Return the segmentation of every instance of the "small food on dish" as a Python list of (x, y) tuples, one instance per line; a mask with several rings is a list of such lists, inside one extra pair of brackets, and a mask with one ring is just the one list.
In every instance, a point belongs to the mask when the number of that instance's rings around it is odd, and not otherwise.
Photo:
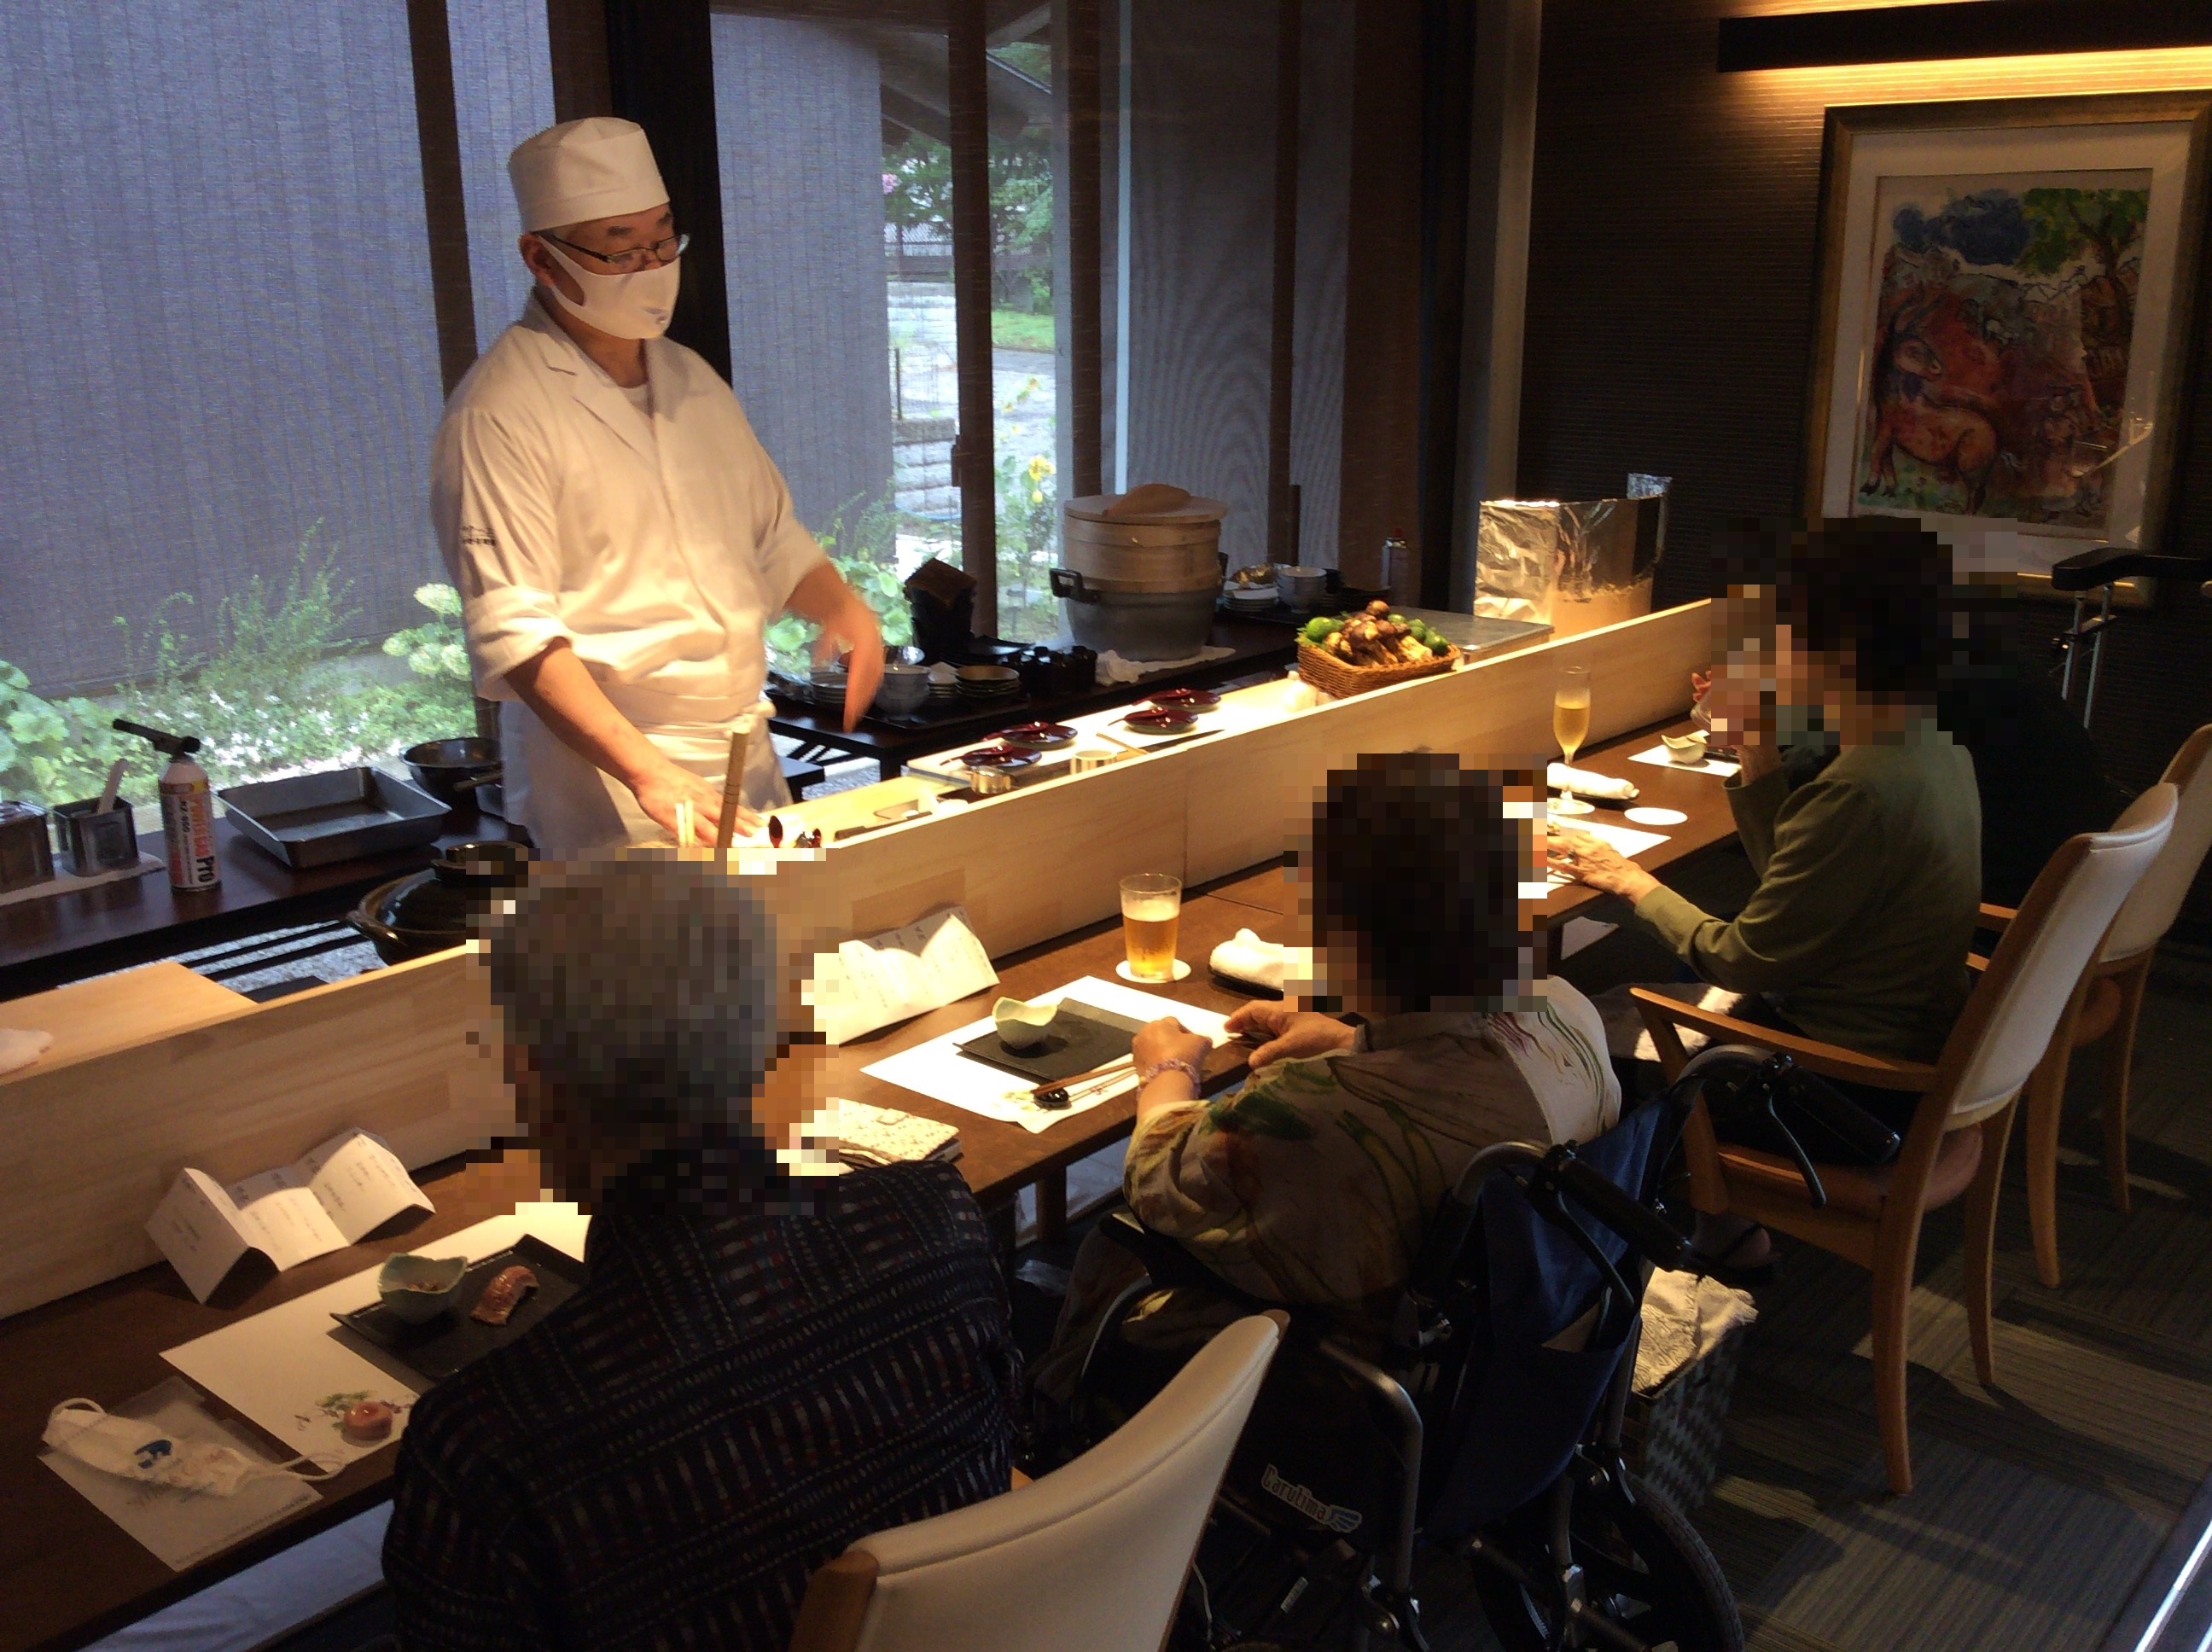
[(1221, 704), (1221, 695), (1211, 690), (1189, 688), (1170, 688), (1151, 695), (1148, 701), (1151, 706), (1164, 709), (1182, 708), (1195, 714), (1211, 710)]
[(392, 1406), (382, 1400), (363, 1400), (352, 1405), (343, 1413), (340, 1430), (345, 1440), (358, 1444), (373, 1444), (389, 1438), (393, 1430), (395, 1414)]
[(1002, 996), (994, 1006), (993, 1017), (1002, 1043), (1010, 1050), (1019, 1052), (1030, 1050), (1043, 1043), (1058, 1011), (1056, 1005), (1037, 1005)]
[(1185, 732), (1195, 727), (1196, 712), (1182, 708), (1154, 708), (1129, 713), (1121, 720), (1130, 729), (1143, 734), (1157, 736)]
[(492, 1326), (505, 1326), (517, 1306), (538, 1286), (535, 1273), (526, 1266), (515, 1263), (501, 1270), (485, 1287), (470, 1316), (475, 1321)]
[(1003, 730), (994, 738), (1002, 744), (1039, 750), (1055, 750), (1072, 744), (1077, 738), (1077, 731), (1070, 726), (1051, 722), (1032, 721)]
[(1262, 591), (1267, 600), (1272, 601), (1274, 598), (1274, 583), (1277, 567), (1271, 562), (1264, 562), (1237, 568), (1229, 574), (1227, 583), (1233, 594), (1258, 588)]
[(959, 760), (963, 766), (971, 769), (1012, 770), (1030, 766), (1038, 761), (1037, 751), (1019, 745), (1001, 744), (976, 749), (963, 754)]

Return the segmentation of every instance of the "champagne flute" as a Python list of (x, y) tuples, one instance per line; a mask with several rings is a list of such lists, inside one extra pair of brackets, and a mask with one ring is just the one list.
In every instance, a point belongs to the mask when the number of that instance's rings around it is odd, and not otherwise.
[[(1563, 668), (1555, 688), (1553, 717), (1553, 734), (1562, 750), (1562, 762), (1571, 764), (1588, 733), (1589, 723), (1590, 694), (1588, 666), (1572, 665)], [(1580, 816), (1593, 812), (1591, 804), (1574, 797), (1570, 787), (1562, 783), (1560, 797), (1550, 803), (1549, 813), (1554, 816)]]

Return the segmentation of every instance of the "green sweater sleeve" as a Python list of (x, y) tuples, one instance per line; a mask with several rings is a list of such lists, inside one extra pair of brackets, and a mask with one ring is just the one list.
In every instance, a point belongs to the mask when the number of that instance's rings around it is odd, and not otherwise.
[(1879, 803), (1865, 787), (1824, 775), (1790, 790), (1778, 771), (1729, 793), (1741, 836), (1760, 883), (1742, 912), (1733, 922), (1716, 919), (1671, 889), (1657, 887), (1637, 902), (1634, 914), (1708, 983), (1738, 992), (1783, 991), (1815, 978), (1838, 954), (1837, 942), (1859, 917), (1879, 879), (1883, 845)]

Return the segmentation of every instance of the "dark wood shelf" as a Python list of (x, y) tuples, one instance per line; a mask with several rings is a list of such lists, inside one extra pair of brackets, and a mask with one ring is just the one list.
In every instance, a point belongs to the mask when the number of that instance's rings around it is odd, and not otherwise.
[(1723, 73), (1759, 70), (2212, 46), (2212, 0), (2160, 0), (2154, 4), (2114, 6), (2106, 0), (1957, 0), (1952, 3), (1728, 17), (1719, 21), (1717, 69)]

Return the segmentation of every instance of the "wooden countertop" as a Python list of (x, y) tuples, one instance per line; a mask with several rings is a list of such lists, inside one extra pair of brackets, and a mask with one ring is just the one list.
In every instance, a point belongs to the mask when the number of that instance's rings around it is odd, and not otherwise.
[[(278, 1275), (250, 1273), (251, 1260), (206, 1304), (196, 1303), (168, 1266), (149, 1268), (0, 1321), (0, 1438), (13, 1443), (0, 1459), (0, 1649), (78, 1646), (358, 1513), (388, 1494), (392, 1453), (380, 1451), (323, 1485), (316, 1506), (183, 1574), (173, 1574), (39, 1461), (36, 1442), (52, 1405), (79, 1394), (118, 1405), (173, 1375), (159, 1351), (372, 1266), (383, 1256), (507, 1212), (538, 1194), (535, 1155), (513, 1147), (495, 1156), (434, 1167), (420, 1178), (439, 1207), (434, 1214)], [(864, 1100), (946, 1120), (963, 1132), (962, 1171), (986, 1208), (1006, 1206), (1020, 1188), (1126, 1136), (1134, 1117), (1133, 1099), (1110, 1101), (1037, 1134), (963, 1112), (865, 1077), (862, 1066), (981, 1016), (997, 993), (1032, 996), (1085, 975), (1109, 976), (1123, 951), (1118, 921), (1106, 921), (1000, 960), (999, 988), (778, 1071), (770, 1089)], [(1286, 944), (1306, 941), (1295, 887), (1275, 861), (1218, 881), (1185, 900), (1178, 952), (1195, 967), (1189, 980), (1157, 988), (1165, 1014), (1180, 1003), (1226, 1013), (1248, 995), (1211, 979), (1204, 963), (1213, 946), (1243, 927)], [(1577, 766), (1634, 778), (1646, 804), (1682, 809), (1690, 818), (1639, 859), (1655, 870), (1733, 835), (1733, 822), (1719, 780), (1626, 762), (1656, 741), (1648, 728), (1584, 756)], [(1206, 1062), (1208, 1091), (1227, 1087), (1244, 1069), (1249, 1047), (1231, 1044)], [(1597, 897), (1569, 885), (1553, 891), (1546, 909), (1554, 921)], [(185, 1013), (197, 1013), (216, 1002), (188, 987)]]

